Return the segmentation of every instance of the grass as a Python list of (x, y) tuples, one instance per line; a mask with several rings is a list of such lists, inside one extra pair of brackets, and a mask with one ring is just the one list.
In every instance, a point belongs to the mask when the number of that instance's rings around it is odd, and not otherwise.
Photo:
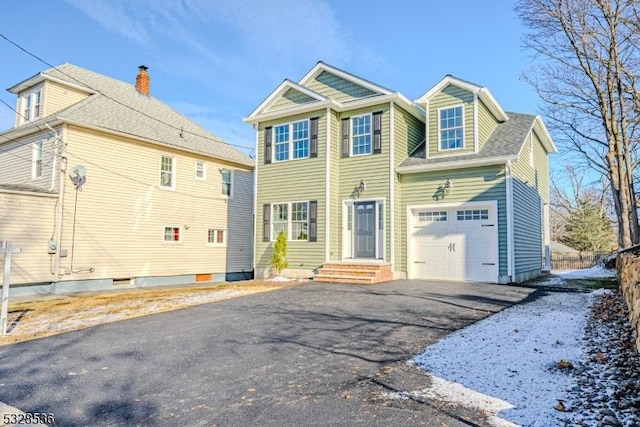
[(582, 278), (580, 279), (565, 279), (565, 281), (569, 286), (573, 288), (593, 290), (604, 288), (605, 289), (618, 289), (619, 286), (616, 278)]

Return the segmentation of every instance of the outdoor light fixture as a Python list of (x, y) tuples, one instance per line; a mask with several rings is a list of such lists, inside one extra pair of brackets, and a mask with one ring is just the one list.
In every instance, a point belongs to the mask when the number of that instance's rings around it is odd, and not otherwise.
[(359, 193), (363, 193), (366, 188), (366, 183), (362, 180), (361, 179), (358, 187)]
[(447, 193), (451, 190), (453, 186), (452, 183), (449, 178), (447, 178), (444, 184), (444, 188)]

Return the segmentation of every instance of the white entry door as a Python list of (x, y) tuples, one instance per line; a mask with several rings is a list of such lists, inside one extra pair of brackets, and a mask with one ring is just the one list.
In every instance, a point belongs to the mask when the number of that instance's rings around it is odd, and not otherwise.
[(410, 254), (409, 259), (410, 277), (427, 279), (490, 282), (498, 282), (498, 263), (496, 210), (494, 206), (482, 206), (468, 204), (454, 207), (440, 208), (415, 208), (411, 210)]

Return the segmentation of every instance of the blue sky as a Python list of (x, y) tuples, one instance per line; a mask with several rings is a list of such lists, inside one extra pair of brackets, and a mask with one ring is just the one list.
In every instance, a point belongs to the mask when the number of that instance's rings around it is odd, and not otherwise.
[[(509, 0), (478, 1), (474, 0), (424, 1), (268, 0), (33, 0), (26, 2), (4, 2), (0, 19), (0, 33), (52, 65), (68, 62), (134, 84), (138, 65), (147, 65), (151, 79), (151, 94), (194, 120), (227, 142), (252, 148), (255, 140), (251, 126), (241, 121), (285, 78), (297, 81), (320, 60), (416, 99), (448, 73), (487, 87), (506, 111), (537, 113), (539, 101), (535, 93), (519, 76), (530, 66), (530, 60), (521, 43), (524, 30), (513, 10), (513, 2)], [(48, 67), (0, 38), (0, 84), (6, 88)], [(0, 103), (0, 130), (12, 127), (14, 113)], [(15, 105), (15, 97), (4, 90), (0, 97), (11, 105)]]

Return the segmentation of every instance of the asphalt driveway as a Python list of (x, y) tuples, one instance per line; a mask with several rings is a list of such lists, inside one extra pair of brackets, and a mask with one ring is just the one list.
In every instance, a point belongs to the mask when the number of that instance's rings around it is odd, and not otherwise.
[(428, 377), (406, 362), (411, 355), (442, 336), (526, 298), (533, 290), (527, 288), (496, 285), (402, 280), (370, 286), (339, 285), (313, 283), (160, 314), (156, 314), (0, 348), (0, 401), (28, 412), (51, 412), (60, 426), (144, 426), (187, 425), (191, 426), (428, 425), (462, 426), (483, 425), (482, 415), (466, 409), (442, 406), (434, 402), (388, 400), (382, 396), (385, 391), (421, 389), (428, 385)]

